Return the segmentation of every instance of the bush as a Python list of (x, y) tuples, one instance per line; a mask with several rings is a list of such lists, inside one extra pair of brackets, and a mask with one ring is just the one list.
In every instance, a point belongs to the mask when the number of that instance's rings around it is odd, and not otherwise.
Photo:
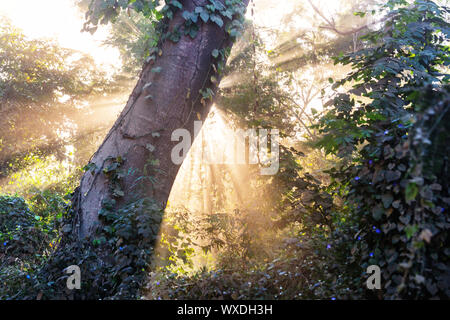
[(13, 262), (17, 259), (24, 260), (34, 260), (35, 253), (42, 252), (48, 243), (48, 238), (39, 225), (40, 216), (34, 215), (30, 210), (24, 199), (15, 197), (2, 196), (0, 199), (0, 255), (8, 256), (8, 259), (3, 259), (3, 263)]
[(0, 197), (0, 299), (10, 299), (27, 292), (34, 284), (34, 276), (40, 268), (46, 261), (58, 243), (60, 224), (66, 203), (58, 194), (49, 192), (44, 192), (35, 195), (27, 203), (23, 198), (4, 195)]

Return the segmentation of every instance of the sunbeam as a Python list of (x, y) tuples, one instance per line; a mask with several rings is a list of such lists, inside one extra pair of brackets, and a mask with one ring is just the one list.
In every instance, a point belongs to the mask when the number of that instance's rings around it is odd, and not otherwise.
[(11, 20), (14, 25), (24, 31), (25, 35), (32, 38), (48, 38), (57, 40), (62, 47), (78, 50), (91, 55), (95, 59), (97, 64), (102, 66), (111, 72), (120, 68), (120, 55), (118, 50), (114, 48), (104, 46), (102, 43), (107, 37), (110, 29), (107, 27), (102, 27), (93, 35), (85, 32), (81, 32), (84, 21), (84, 16), (73, 0), (25, 0), (21, 1), (0, 1), (0, 17), (3, 15)]

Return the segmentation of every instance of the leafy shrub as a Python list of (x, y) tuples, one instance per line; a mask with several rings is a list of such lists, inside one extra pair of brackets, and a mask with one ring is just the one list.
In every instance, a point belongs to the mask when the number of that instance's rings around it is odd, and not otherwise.
[(388, 299), (446, 298), (450, 296), (448, 263), (449, 255), (448, 231), (450, 224), (448, 210), (450, 190), (448, 184), (450, 174), (448, 165), (449, 145), (449, 105), (448, 76), (445, 71), (450, 62), (446, 45), (450, 25), (443, 19), (447, 8), (442, 8), (431, 1), (416, 1), (411, 5), (404, 1), (389, 1), (387, 6), (391, 9), (384, 29), (367, 34), (364, 38), (371, 46), (353, 54), (336, 58), (336, 63), (351, 64), (354, 70), (345, 78), (335, 84), (335, 88), (352, 83), (352, 89), (346, 93), (337, 93), (316, 127), (322, 135), (317, 145), (343, 160), (341, 166), (330, 170), (336, 192), (341, 193), (350, 212), (348, 224), (353, 233), (349, 235), (359, 240), (348, 252), (359, 268), (362, 278), (368, 265), (379, 265), (382, 270), (384, 287), (380, 296)]
[(222, 300), (273, 299), (291, 300), (296, 299), (336, 299), (363, 298), (361, 284), (364, 279), (358, 278), (356, 282), (353, 274), (345, 274), (343, 264), (335, 264), (335, 253), (329, 249), (329, 244), (313, 237), (307, 243), (299, 240), (286, 243), (286, 252), (280, 254), (278, 258), (267, 263), (253, 264), (245, 270), (239, 269), (226, 269), (218, 268), (211, 271), (201, 270), (189, 275), (170, 272), (152, 273), (146, 289), (148, 299), (218, 299)]
[(6, 196), (0, 196), (0, 295), (0, 299), (11, 299), (29, 290), (32, 283), (32, 279), (33, 275), (39, 267), (46, 259), (52, 248), (56, 242), (55, 234), (49, 232), (47, 223), (52, 219), (46, 219), (32, 212), (24, 199), (16, 197)]
[(41, 251), (46, 245), (47, 240), (45, 233), (39, 228), (39, 220), (42, 218), (33, 214), (23, 199), (14, 197), (2, 196), (0, 199), (0, 241), (2, 245), (0, 247), (0, 255), (9, 257), (3, 261), (9, 261), (13, 262), (18, 259), (24, 260), (34, 256), (35, 253)]

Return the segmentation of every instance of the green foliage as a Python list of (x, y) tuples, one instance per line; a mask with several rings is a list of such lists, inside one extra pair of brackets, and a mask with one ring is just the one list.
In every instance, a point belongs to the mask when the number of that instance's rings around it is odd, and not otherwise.
[[(0, 267), (0, 299), (10, 299), (27, 293), (31, 286), (35, 275), (51, 254), (59, 241), (59, 231), (66, 205), (64, 200), (55, 194), (42, 194), (26, 202), (22, 198), (6, 196), (0, 196), (0, 256), (1, 260)], [(45, 200), (45, 206), (41, 202)]]
[(330, 171), (336, 190), (341, 193), (351, 213), (349, 223), (357, 241), (350, 251), (349, 259), (357, 261), (363, 277), (366, 266), (376, 264), (382, 268), (384, 288), (382, 294), (384, 298), (448, 298), (449, 294), (447, 265), (449, 256), (448, 245), (449, 218), (447, 214), (449, 194), (448, 147), (447, 141), (449, 132), (448, 121), (449, 113), (447, 79), (449, 26), (443, 17), (449, 11), (431, 1), (416, 1), (410, 5), (404, 1), (389, 1), (385, 7), (390, 9), (385, 27), (378, 31), (370, 33), (363, 38), (370, 46), (351, 55), (342, 55), (336, 58), (336, 63), (350, 64), (353, 70), (347, 77), (335, 83), (334, 88), (347, 84), (354, 85), (348, 93), (337, 93), (316, 127), (322, 135), (316, 146), (342, 159), (342, 165)]
[[(177, 43), (183, 35), (194, 39), (200, 29), (200, 24), (214, 23), (222, 28), (226, 22), (225, 29), (230, 36), (234, 40), (239, 36), (243, 29), (245, 7), (241, 0), (228, 0), (223, 3), (217, 0), (209, 0), (209, 3), (202, 7), (198, 6), (194, 8), (192, 12), (185, 10), (179, 1), (166, 1), (165, 6), (159, 6), (160, 0), (145, 1), (127, 0), (119, 1), (91, 0), (86, 16), (85, 31), (95, 32), (100, 24), (112, 23), (113, 29), (113, 34), (106, 43), (118, 47), (125, 62), (129, 62), (125, 65), (125, 71), (139, 72), (142, 63), (156, 60), (156, 54), (163, 54), (158, 48), (161, 42), (167, 40)], [(180, 11), (185, 22), (175, 26), (172, 31), (167, 30), (169, 21), (173, 19), (175, 13)]]
[[(160, 162), (150, 157), (143, 173), (124, 169), (125, 157), (108, 158), (102, 168), (87, 164), (85, 171), (104, 175), (109, 185), (109, 195), (104, 200), (95, 237), (78, 239), (79, 215), (77, 204), (79, 189), (74, 194), (73, 208), (68, 210), (65, 199), (73, 186), (52, 185), (47, 188), (26, 188), (27, 201), (14, 197), (0, 197), (0, 298), (51, 299), (137, 299), (143, 294), (152, 299), (281, 299), (448, 298), (449, 230), (448, 208), (450, 196), (449, 150), (448, 25), (444, 18), (449, 11), (429, 1), (390, 0), (382, 9), (386, 16), (383, 27), (362, 37), (353, 48), (355, 53), (337, 56), (334, 62), (352, 67), (352, 73), (337, 82), (327, 75), (317, 80), (317, 88), (293, 80), (292, 69), (311, 65), (315, 67), (327, 65), (329, 56), (348, 49), (356, 41), (349, 36), (329, 42), (323, 32), (303, 35), (305, 39), (300, 56), (277, 62), (275, 68), (266, 62), (281, 57), (293, 39), (268, 53), (249, 27), (244, 34), (246, 44), (225, 69), (224, 64), (230, 50), (217, 48), (211, 52), (215, 72), (230, 77), (239, 72), (239, 81), (221, 89), (218, 102), (243, 127), (279, 128), (284, 141), (280, 148), (280, 171), (275, 177), (252, 179), (257, 191), (274, 199), (244, 199), (241, 209), (223, 213), (211, 212), (195, 219), (187, 212), (168, 213), (168, 224), (162, 229), (160, 265), (153, 263), (163, 210), (144, 192), (158, 183), (153, 177)], [(225, 25), (232, 39), (242, 31), (243, 10), (241, 1), (209, 1), (207, 5), (186, 10), (180, 1), (169, 1), (161, 8), (158, 1), (123, 0), (95, 0), (90, 5), (85, 29), (94, 32), (98, 24), (113, 22), (113, 34), (107, 42), (120, 47), (129, 72), (136, 72), (144, 61), (155, 61), (162, 53), (158, 48), (160, 40), (179, 41), (182, 35), (195, 38), (201, 24)], [(4, 81), (3, 100), (10, 102), (52, 104), (61, 92), (76, 100), (96, 86), (77, 82), (75, 69), (64, 66), (65, 53), (53, 48), (57, 58), (48, 53), (53, 46), (42, 41), (35, 45), (9, 29), (3, 39), (7, 54), (14, 67), (6, 73), (11, 81)], [(300, 106), (289, 89), (300, 88), (301, 94), (311, 96), (314, 89), (319, 92), (332, 84), (335, 91), (323, 114), (313, 111), (319, 119), (311, 129), (301, 122), (311, 99)], [(297, 139), (295, 130), (321, 136), (313, 142), (329, 156), (319, 156), (331, 169), (319, 173), (303, 165), (317, 159), (303, 153), (307, 147)], [(383, 270), (383, 290), (374, 293), (365, 289), (365, 268), (374, 263)], [(71, 265), (81, 266), (83, 280), (81, 291), (67, 291), (63, 270)], [(215, 254), (215, 268), (194, 271), (194, 253), (199, 248), (207, 254)], [(165, 27), (178, 11), (183, 19), (179, 27), (167, 34)], [(135, 178), (135, 195), (125, 194), (121, 183), (125, 179)], [(6, 172), (16, 174), (35, 160), (32, 156)], [(199, 92), (204, 102), (213, 98), (215, 91), (206, 87)], [(48, 81), (53, 86), (41, 94), (38, 88)], [(368, 16), (358, 7), (354, 17)], [(148, 143), (145, 148), (151, 153), (155, 148)], [(249, 176), (260, 168), (249, 168)], [(153, 68), (152, 72), (162, 72), (162, 68)], [(25, 44), (15, 47), (16, 40)]]
[[(260, 210), (241, 210), (237, 209), (230, 213), (214, 213), (202, 214), (191, 212), (184, 213), (177, 210), (166, 214), (166, 220), (171, 221), (162, 228), (162, 243), (163, 255), (157, 258), (165, 262), (160, 265), (170, 271), (182, 263), (186, 265), (186, 269), (195, 270), (192, 258), (194, 254), (206, 256), (210, 254), (214, 257), (215, 265), (220, 267), (237, 271), (246, 269), (254, 263), (272, 258), (273, 252), (277, 247), (277, 240), (274, 236), (274, 225), (271, 215), (261, 207)], [(187, 273), (186, 270), (180, 270), (180, 274)]]
[(0, 113), (0, 129), (2, 133), (0, 140), (0, 175), (4, 176), (22, 169), (25, 162), (29, 162), (26, 158), (37, 156), (44, 158), (53, 155), (60, 159), (65, 158), (64, 143), (69, 139), (61, 137), (61, 132), (73, 137), (79, 114), (80, 116), (86, 111), (79, 107), (90, 99), (95, 100), (101, 94), (112, 91), (117, 88), (107, 79), (105, 73), (96, 68), (94, 60), (90, 57), (73, 50), (65, 49), (50, 41), (29, 39), (19, 30), (15, 28), (6, 20), (1, 20), (0, 25), (0, 102), (2, 106)]
[(24, 200), (20, 198), (6, 197), (0, 197), (0, 241), (2, 245), (0, 250), (0, 254), (9, 256), (7, 257), (13, 261), (16, 258), (23, 257), (27, 255), (33, 255), (36, 249), (40, 247), (41, 245), (43, 234), (38, 231), (38, 222), (43, 217), (32, 214)]
[[(155, 242), (162, 219), (162, 211), (154, 200), (144, 196), (140, 190), (149, 186), (144, 178), (150, 179), (157, 165), (154, 161), (149, 161), (149, 166), (140, 178), (135, 179), (138, 187), (134, 198), (119, 206), (118, 203), (124, 195), (120, 188), (120, 180), (132, 173), (126, 172), (121, 168), (125, 160), (120, 157), (108, 159), (102, 171), (110, 182), (110, 197), (104, 199), (102, 209), (99, 215), (101, 224), (94, 236), (80, 240), (78, 234), (78, 212), (76, 208), (76, 200), (79, 195), (78, 189), (73, 193), (74, 207), (66, 209), (60, 229), (61, 237), (58, 247), (51, 255), (42, 268), (37, 270), (24, 290), (20, 292), (20, 299), (34, 299), (38, 296), (42, 299), (135, 299), (139, 297), (139, 291), (146, 278), (148, 269), (151, 263), (150, 258), (153, 254)], [(71, 265), (79, 265), (83, 278), (81, 290), (74, 292), (67, 289), (66, 284), (67, 275), (63, 274), (63, 270)]]
[(85, 72), (89, 65), (94, 66), (92, 59), (82, 55), (68, 63), (70, 57), (75, 57), (72, 50), (64, 49), (51, 42), (40, 40), (29, 40), (17, 29), (10, 25), (7, 20), (2, 20), (0, 27), (0, 102), (5, 103), (12, 102), (20, 104), (36, 103), (41, 105), (56, 102), (59, 97), (66, 95), (73, 99), (92, 93), (103, 80), (104, 75), (99, 72)]
[(143, 63), (150, 55), (150, 49), (157, 46), (157, 33), (152, 22), (141, 14), (130, 10), (127, 14), (124, 10), (120, 13), (114, 23), (111, 24), (111, 32), (105, 43), (107, 45), (113, 46), (119, 49), (121, 55), (123, 67), (123, 71), (134, 76), (139, 74), (142, 68)]
[[(185, 10), (181, 13), (185, 21), (183, 25), (168, 33), (159, 31), (164, 28), (167, 21), (173, 19), (175, 12), (183, 10), (183, 5), (178, 1), (167, 1), (165, 5), (160, 7), (160, 0), (145, 1), (137, 0), (110, 1), (102, 0), (92, 0), (87, 13), (87, 20), (84, 27), (85, 31), (95, 32), (99, 24), (106, 24), (110, 22), (115, 22), (123, 10), (133, 10), (147, 18), (154, 28), (163, 39), (168, 38), (174, 41), (179, 38), (175, 34), (182, 33), (191, 37), (195, 38), (198, 32), (200, 22), (206, 23), (211, 22), (216, 24), (220, 27), (224, 26), (224, 21), (228, 21), (226, 31), (235, 39), (239, 34), (242, 27), (242, 21), (245, 9), (241, 0), (227, 0), (223, 3), (217, 0), (209, 0), (208, 4), (202, 7), (196, 7), (192, 12)], [(159, 24), (160, 20), (164, 23)]]
[[(30, 277), (30, 282), (25, 285), (29, 288), (19, 292), (20, 297), (30, 299), (38, 297), (46, 299), (59, 298), (107, 299), (126, 298), (136, 298), (146, 276), (146, 272), (161, 221), (162, 211), (153, 199), (145, 198), (145, 192), (138, 191), (155, 183), (152, 173), (158, 165), (158, 159), (150, 159), (141, 176), (135, 179), (136, 194), (131, 198), (128, 194), (126, 203), (122, 203), (125, 194), (121, 187), (121, 180), (136, 171), (123, 172), (122, 168), (125, 158), (107, 158), (104, 167), (97, 169), (110, 181), (110, 197), (104, 200), (102, 210), (99, 214), (100, 222), (99, 230), (94, 238), (82, 240), (77, 239), (77, 225), (78, 213), (76, 207), (78, 202), (74, 201), (74, 210), (64, 216), (64, 223), (60, 230), (63, 234), (62, 241), (43, 268)], [(181, 32), (194, 38), (199, 27), (193, 23), (198, 21), (196, 14), (201, 15), (205, 23), (207, 11), (211, 13), (208, 21), (214, 22), (222, 27), (226, 19), (221, 17), (222, 13), (229, 21), (229, 31), (232, 37), (238, 36), (239, 21), (231, 19), (237, 14), (242, 18), (244, 10), (239, 1), (227, 1), (225, 6), (220, 2), (213, 0), (201, 11), (197, 8), (179, 29), (169, 34), (164, 32), (167, 25), (161, 20), (172, 19), (173, 11), (182, 9), (181, 2), (171, 1), (160, 11), (156, 8), (160, 1), (93, 1), (89, 7), (85, 29), (93, 33), (99, 23), (116, 22), (121, 11), (125, 9), (133, 9), (151, 23), (141, 23), (137, 28), (146, 28), (143, 32), (152, 31), (152, 38), (143, 38), (139, 47), (134, 47), (135, 61), (146, 57), (147, 63), (163, 53), (157, 48), (159, 40), (168, 39), (175, 42), (179, 40), (177, 34)], [(65, 277), (60, 274), (67, 266), (75, 264), (81, 266), (83, 277), (83, 287), (81, 291), (73, 293), (66, 290)], [(161, 72), (161, 67), (151, 70), (157, 73)], [(224, 59), (225, 51), (221, 50), (220, 58)], [(146, 146), (151, 153), (152, 145)], [(80, 194), (76, 191), (74, 200)], [(93, 169), (87, 165), (86, 170)], [(112, 41), (120, 41), (119, 37)], [(211, 92), (210, 88), (205, 91)], [(220, 69), (219, 64), (216, 69)]]
[(252, 299), (263, 300), (336, 299), (357, 299), (362, 297), (361, 292), (360, 280), (355, 281), (356, 277), (354, 273), (344, 273), (343, 264), (329, 263), (336, 260), (335, 250), (343, 252), (342, 248), (327, 246), (326, 242), (313, 236), (304, 241), (297, 238), (286, 239), (283, 251), (279, 252), (277, 258), (264, 263), (252, 264), (245, 269), (227, 268), (220, 268), (209, 271), (204, 269), (189, 275), (170, 272), (152, 274), (147, 287), (147, 298), (156, 300), (163, 299), (209, 299), (242, 300)]
[[(303, 298), (318, 299), (402, 298), (448, 297), (445, 276), (448, 259), (448, 218), (443, 214), (448, 206), (448, 170), (446, 166), (449, 152), (446, 142), (448, 138), (448, 90), (438, 85), (424, 85), (422, 81), (398, 82), (394, 78), (405, 74), (399, 71), (389, 78), (388, 74), (371, 76), (363, 85), (373, 85), (367, 90), (371, 98), (356, 103), (351, 99), (364, 93), (353, 90), (348, 94), (339, 94), (328, 112), (317, 127), (325, 135), (318, 145), (343, 159), (341, 166), (327, 171), (333, 182), (325, 188), (311, 175), (299, 176), (300, 169), (293, 156), (296, 150), (282, 150), (281, 171), (276, 180), (289, 190), (280, 205), (284, 213), (278, 222), (280, 228), (297, 225), (298, 229), (292, 238), (287, 240), (287, 253), (274, 263), (256, 265), (251, 263), (249, 270), (243, 271), (231, 265), (229, 269), (203, 270), (193, 274), (164, 272), (154, 274), (148, 286), (148, 296), (153, 299), (293, 299)], [(365, 289), (365, 268), (370, 264), (379, 264), (384, 271), (383, 280), (386, 290), (375, 295)], [(375, 67), (362, 58), (360, 52), (351, 55), (367, 67), (364, 71), (370, 75)], [(386, 50), (383, 45), (373, 50), (386, 55), (396, 53), (397, 49)], [(386, 90), (390, 80), (396, 84), (394, 97)], [(213, 228), (211, 233), (217, 235), (227, 228)], [(401, 123), (397, 117), (406, 115), (407, 121)], [(417, 167), (426, 171), (426, 178), (420, 177), (425, 173), (417, 171)], [(347, 80), (339, 83), (353, 82), (352, 74)], [(237, 245), (232, 241), (227, 241), (225, 245)], [(443, 59), (447, 56), (436, 50)], [(435, 74), (439, 83), (441, 75)], [(377, 61), (369, 56), (368, 61)], [(398, 103), (403, 96), (404, 102)], [(346, 59), (343, 55), (337, 59)], [(380, 105), (381, 96), (384, 104)]]

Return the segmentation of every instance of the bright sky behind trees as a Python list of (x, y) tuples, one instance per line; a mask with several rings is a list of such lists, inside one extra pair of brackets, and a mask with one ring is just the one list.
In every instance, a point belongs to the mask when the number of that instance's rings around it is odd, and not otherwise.
[(34, 0), (12, 1), (0, 0), (0, 15), (10, 19), (13, 25), (21, 29), (28, 37), (35, 38), (52, 38), (58, 41), (61, 46), (64, 47), (82, 51), (93, 56), (97, 64), (104, 64), (109, 68), (111, 64), (116, 67), (120, 66), (120, 57), (117, 49), (110, 47), (102, 46), (102, 43), (106, 38), (109, 32), (107, 27), (100, 28), (94, 35), (81, 31), (84, 19), (84, 15), (76, 5), (74, 0)]

